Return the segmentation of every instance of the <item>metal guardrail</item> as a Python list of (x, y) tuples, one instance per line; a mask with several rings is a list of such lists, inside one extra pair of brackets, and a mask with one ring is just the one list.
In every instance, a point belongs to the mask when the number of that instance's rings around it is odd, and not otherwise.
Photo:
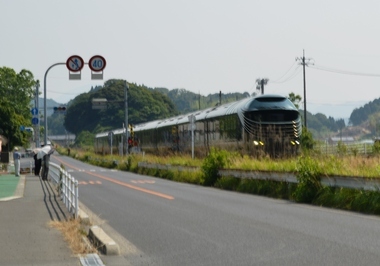
[(60, 196), (69, 212), (74, 215), (75, 218), (78, 218), (79, 201), (78, 200), (79, 195), (78, 190), (78, 181), (67, 172), (58, 165), (54, 163), (50, 162), (49, 165), (49, 174), (51, 178), (57, 185), (59, 189)]
[[(375, 179), (360, 177), (338, 176), (322, 176), (321, 179), (321, 184), (334, 187), (340, 187), (357, 189), (372, 190), (380, 190), (380, 179)], [(292, 183), (298, 183), (298, 181), (295, 173), (272, 172), (266, 171), (233, 170), (224, 169), (219, 171), (220, 176), (250, 179), (267, 180), (280, 181)], [(139, 162), (137, 167), (148, 168), (161, 169), (165, 170), (190, 171), (200, 170), (196, 167), (173, 166), (169, 165), (153, 164), (145, 162)]]

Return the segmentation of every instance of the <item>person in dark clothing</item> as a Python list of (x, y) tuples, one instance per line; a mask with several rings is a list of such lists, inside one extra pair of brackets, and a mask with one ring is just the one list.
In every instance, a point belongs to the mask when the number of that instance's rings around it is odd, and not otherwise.
[(43, 157), (42, 161), (43, 159), (42, 167), (43, 165), (42, 176), (42, 180), (46, 181), (48, 180), (49, 166), (50, 158), (50, 154), (48, 154), (44, 156)]
[(37, 159), (37, 154), (35, 153), (33, 157), (34, 158), (35, 166), (34, 172), (35, 176), (39, 176), (41, 168), (41, 159)]

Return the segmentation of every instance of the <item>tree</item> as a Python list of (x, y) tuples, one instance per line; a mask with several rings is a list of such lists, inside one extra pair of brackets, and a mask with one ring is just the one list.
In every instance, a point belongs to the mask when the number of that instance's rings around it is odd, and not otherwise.
[(81, 147), (93, 147), (94, 143), (95, 135), (87, 131), (83, 131), (77, 135), (75, 141), (75, 145)]
[(28, 142), (29, 133), (20, 131), (20, 126), (31, 126), (31, 121), (32, 115), (30, 111), (31, 107), (30, 103), (34, 96), (34, 87), (36, 83), (34, 79), (33, 74), (29, 71), (24, 69), (17, 73), (12, 69), (7, 67), (2, 67), (0, 70), (0, 95), (2, 95), (0, 98), (0, 129), (3, 135), (8, 139), (9, 147), (11, 150), (15, 145), (25, 146)]
[(297, 95), (292, 92), (290, 94), (289, 92), (288, 98), (295, 106), (298, 110), (299, 108), (299, 103), (301, 102), (302, 98), (300, 95)]

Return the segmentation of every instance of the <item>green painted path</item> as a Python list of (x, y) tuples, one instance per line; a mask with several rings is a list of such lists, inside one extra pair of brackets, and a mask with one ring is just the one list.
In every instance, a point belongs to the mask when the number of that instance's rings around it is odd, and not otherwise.
[(17, 186), (19, 182), (20, 177), (16, 177), (15, 175), (6, 174), (2, 174), (1, 176), (0, 174), (0, 199), (3, 198), (10, 197), (14, 196)]

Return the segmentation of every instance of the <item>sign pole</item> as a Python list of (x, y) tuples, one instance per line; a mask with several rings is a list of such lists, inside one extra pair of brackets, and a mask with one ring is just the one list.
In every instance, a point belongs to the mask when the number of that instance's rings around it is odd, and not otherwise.
[(47, 92), (46, 85), (47, 75), (50, 69), (54, 67), (55, 66), (60, 65), (64, 65), (67, 63), (57, 63), (50, 66), (45, 73), (44, 78), (44, 145), (47, 145), (47, 134), (48, 130), (47, 119)]
[(36, 144), (36, 148), (39, 148), (40, 146), (40, 123), (39, 119), (40, 115), (39, 114), (39, 89), (40, 83), (39, 85), (39, 80), (37, 80), (36, 89), (36, 94), (35, 107), (37, 110), (38, 116), (38, 122), (36, 126), (36, 132), (35, 136)]

